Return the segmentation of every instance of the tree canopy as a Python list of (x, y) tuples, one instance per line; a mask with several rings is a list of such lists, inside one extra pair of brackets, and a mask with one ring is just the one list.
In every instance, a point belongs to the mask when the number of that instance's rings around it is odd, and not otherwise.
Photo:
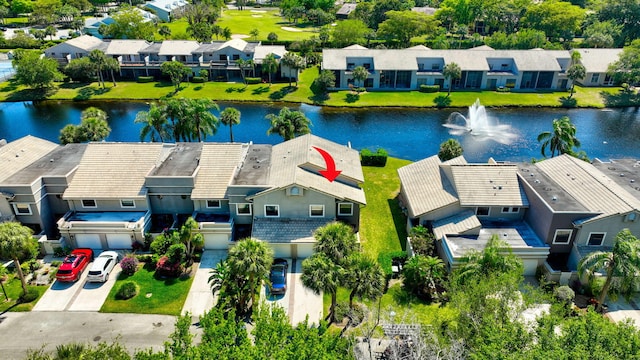
[(52, 87), (54, 81), (58, 81), (62, 80), (62, 75), (58, 70), (58, 64), (56, 60), (48, 57), (41, 57), (40, 51), (32, 51), (19, 49), (14, 52), (14, 56), (12, 63), (15, 70), (15, 79), (20, 83), (31, 88), (41, 90)]

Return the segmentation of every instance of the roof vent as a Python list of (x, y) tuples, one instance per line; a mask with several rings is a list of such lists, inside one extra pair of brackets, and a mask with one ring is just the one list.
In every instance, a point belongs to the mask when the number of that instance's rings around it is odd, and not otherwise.
[(620, 173), (619, 175), (620, 177), (624, 177), (626, 175), (624, 173)]
[(632, 179), (631, 178), (630, 183), (634, 183), (635, 181), (636, 180)]
[(552, 201), (557, 201), (557, 196), (554, 195), (552, 198)]

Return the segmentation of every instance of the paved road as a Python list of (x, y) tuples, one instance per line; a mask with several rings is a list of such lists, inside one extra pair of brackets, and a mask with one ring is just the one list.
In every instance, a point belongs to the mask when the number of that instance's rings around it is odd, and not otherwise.
[(24, 313), (6, 313), (0, 316), (0, 357), (4, 360), (23, 359), (28, 349), (38, 349), (45, 343), (45, 350), (54, 350), (57, 345), (72, 342), (87, 343), (95, 345), (102, 341), (108, 342), (119, 337), (119, 342), (132, 352), (138, 349), (145, 349), (151, 347), (157, 350), (162, 349), (164, 342), (173, 331), (176, 317), (161, 315), (120, 314), (106, 314), (91, 312), (26, 312)]

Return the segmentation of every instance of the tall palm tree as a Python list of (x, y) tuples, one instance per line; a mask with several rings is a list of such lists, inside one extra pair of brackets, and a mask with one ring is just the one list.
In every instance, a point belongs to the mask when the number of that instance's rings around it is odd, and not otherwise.
[(538, 143), (542, 141), (541, 151), (542, 155), (546, 157), (546, 150), (548, 147), (551, 152), (551, 157), (554, 157), (557, 153), (558, 155), (565, 154), (573, 154), (573, 147), (580, 147), (580, 141), (575, 136), (577, 131), (575, 126), (567, 116), (564, 116), (559, 119), (553, 119), (553, 132), (546, 131), (539, 134), (537, 138)]
[(514, 255), (508, 244), (499, 239), (497, 235), (493, 235), (489, 240), (482, 252), (472, 250), (467, 252), (460, 260), (461, 266), (454, 271), (454, 277), (458, 283), (462, 284), (471, 279), (476, 279), (488, 276), (497, 273), (517, 273), (521, 275), (524, 269), (522, 262), (518, 257)]
[(159, 103), (164, 114), (164, 115), (170, 122), (169, 126), (173, 136), (176, 141), (181, 141), (179, 140), (187, 141), (188, 128), (184, 109), (185, 110), (187, 106), (187, 99), (183, 98), (178, 98), (170, 97), (168, 98), (162, 98)]
[(29, 227), (24, 226), (17, 222), (5, 222), (0, 224), (0, 258), (11, 259), (14, 261), (16, 271), (21, 282), (22, 290), (25, 295), (28, 291), (26, 281), (20, 265), (20, 260), (31, 256), (37, 247), (37, 243), (32, 236), (32, 231)]
[(314, 251), (325, 254), (331, 261), (337, 264), (344, 264), (347, 258), (351, 256), (357, 249), (357, 240), (352, 228), (348, 225), (341, 222), (333, 222), (317, 229), (314, 234), (314, 237), (317, 241), (314, 247)]
[(247, 85), (246, 78), (245, 69), (248, 68), (248, 64), (247, 60), (242, 59), (238, 59), (237, 61), (236, 59), (236, 64), (237, 64), (240, 70), (241, 76), (244, 84)]
[(293, 71), (296, 70), (296, 87), (298, 82), (298, 71), (306, 66), (304, 59), (298, 55), (291, 52), (287, 52), (282, 58), (281, 63), (289, 69), (289, 87), (291, 87), (291, 81), (293, 77)]
[(96, 70), (99, 82), (99, 83), (103, 89), (105, 86), (102, 71), (105, 67), (107, 63), (107, 58), (104, 52), (98, 49), (95, 49), (90, 52), (88, 56), (91, 61), (94, 65)]
[(349, 297), (349, 307), (353, 310), (353, 301), (354, 297), (365, 298), (372, 300), (376, 299), (382, 295), (385, 285), (385, 279), (383, 271), (378, 262), (361, 253), (354, 253), (349, 259), (347, 268), (349, 276), (345, 276), (345, 286), (351, 290)]
[(151, 143), (156, 141), (163, 142), (168, 138), (168, 121), (162, 107), (156, 103), (152, 103), (150, 106), (149, 111), (141, 111), (137, 113), (134, 123), (139, 123), (143, 124), (140, 134), (140, 140), (143, 141), (149, 135)]
[(581, 59), (581, 54), (577, 51), (571, 51), (571, 63), (567, 71), (567, 76), (572, 82), (570, 93), (570, 99), (574, 93), (575, 83), (577, 80), (582, 79), (586, 76), (586, 69), (583, 65), (579, 63)]
[(187, 120), (187, 127), (189, 130), (188, 136), (189, 140), (195, 137), (199, 143), (205, 139), (206, 139), (207, 135), (213, 135), (217, 132), (217, 128), (219, 121), (217, 117), (210, 111), (219, 109), (218, 105), (210, 99), (202, 98), (200, 99), (189, 99), (186, 104), (183, 121)]
[(285, 141), (290, 140), (300, 135), (307, 134), (311, 132), (309, 127), (311, 124), (310, 120), (300, 111), (293, 111), (286, 107), (283, 107), (278, 114), (267, 114), (266, 119), (270, 120), (271, 127), (267, 131), (267, 135), (277, 134), (281, 136)]
[(332, 322), (336, 322), (335, 308), (337, 304), (337, 291), (343, 280), (345, 272), (343, 268), (329, 259), (324, 253), (314, 253), (313, 255), (302, 262), (302, 269), (301, 280), (304, 286), (319, 294), (325, 292), (331, 294), (331, 304), (327, 318)]
[(112, 81), (114, 87), (117, 86), (115, 78), (114, 72), (119, 72), (120, 70), (120, 65), (117, 59), (113, 58), (107, 58), (106, 60), (105, 67), (110, 73)]
[(402, 273), (403, 283), (406, 288), (420, 297), (424, 297), (433, 298), (437, 293), (438, 286), (442, 284), (446, 275), (446, 268), (442, 260), (436, 257), (428, 256), (418, 255), (413, 257), (404, 265)]
[(278, 61), (273, 53), (270, 53), (264, 58), (261, 66), (262, 70), (263, 71), (268, 73), (269, 79), (269, 84), (271, 87), (272, 83), (272, 74), (276, 73), (278, 69), (279, 64)]
[(227, 259), (230, 271), (233, 277), (239, 278), (246, 285), (239, 287), (246, 289), (246, 293), (240, 294), (239, 299), (238, 309), (240, 313), (250, 312), (251, 308), (255, 303), (255, 297), (262, 282), (268, 280), (268, 276), (273, 259), (273, 250), (265, 243), (255, 239), (247, 238), (240, 241), (229, 250), (229, 254)]
[(369, 72), (368, 71), (365, 67), (361, 66), (356, 66), (358, 67), (355, 67), (352, 73), (353, 79), (357, 81), (358, 81), (361, 86), (364, 86), (364, 82), (367, 78), (369, 76)]
[(90, 117), (84, 119), (81, 121), (80, 130), (82, 133), (83, 141), (102, 141), (110, 134), (111, 130), (106, 120), (104, 120), (98, 117)]
[(238, 125), (240, 122), (241, 112), (235, 108), (231, 107), (227, 107), (221, 112), (220, 116), (220, 120), (222, 124), (229, 126), (230, 132), (230, 140), (233, 144), (234, 140), (232, 129), (233, 125)]
[(628, 229), (624, 229), (616, 235), (613, 247), (611, 251), (595, 251), (585, 256), (578, 264), (578, 273), (581, 278), (584, 273), (592, 280), (596, 272), (604, 270), (606, 279), (598, 298), (597, 310), (600, 310), (613, 284), (622, 294), (628, 294), (635, 290), (636, 286), (640, 280), (637, 275), (640, 273), (640, 240), (633, 235)]
[(449, 96), (451, 91), (453, 79), (458, 79), (460, 78), (462, 73), (461, 70), (460, 66), (456, 63), (454, 62), (453, 62), (446, 64), (443, 70), (443, 75), (445, 79), (448, 79), (448, 92), (447, 96)]

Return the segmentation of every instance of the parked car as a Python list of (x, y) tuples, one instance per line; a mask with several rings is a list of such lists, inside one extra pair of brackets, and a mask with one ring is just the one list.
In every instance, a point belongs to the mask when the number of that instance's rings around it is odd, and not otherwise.
[(104, 251), (97, 257), (95, 259), (89, 270), (87, 277), (87, 282), (104, 282), (108, 281), (110, 273), (118, 262), (119, 255), (114, 251)]
[(270, 274), (270, 292), (272, 295), (285, 294), (287, 287), (287, 280), (288, 262), (283, 259), (275, 259), (271, 267)]
[(86, 267), (93, 260), (93, 251), (90, 249), (80, 248), (78, 249), (74, 249), (64, 260), (60, 266), (56, 274), (56, 278), (58, 281), (69, 282), (77, 281)]

